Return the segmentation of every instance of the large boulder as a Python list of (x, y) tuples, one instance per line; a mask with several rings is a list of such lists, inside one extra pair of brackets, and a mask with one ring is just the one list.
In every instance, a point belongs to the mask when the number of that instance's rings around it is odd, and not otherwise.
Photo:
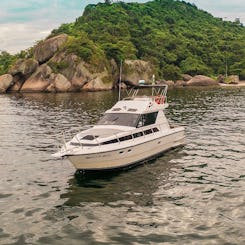
[(240, 80), (238, 75), (231, 75), (227, 77), (226, 82), (229, 84), (239, 84)]
[(73, 54), (66, 55), (65, 53), (57, 53), (49, 62), (50, 66), (59, 67), (59, 73), (63, 74), (71, 83), (71, 87), (68, 91), (78, 91), (85, 90), (89, 91), (106, 90), (113, 88), (113, 83), (116, 78), (111, 74), (112, 72), (107, 70), (107, 67), (103, 64), (100, 69), (96, 70), (89, 64), (83, 61), (77, 56)]
[(12, 84), (9, 88), (8, 91), (11, 92), (19, 92), (22, 86), (26, 79), (25, 78), (25, 77), (20, 74), (15, 74), (17, 75), (13, 76), (13, 80)]
[(219, 83), (225, 83), (225, 76), (220, 74), (217, 78), (216, 81)]
[(183, 80), (178, 80), (174, 83), (174, 87), (182, 87), (186, 86), (186, 84), (187, 82)]
[(66, 34), (62, 34), (42, 41), (34, 47), (34, 58), (41, 64), (48, 61), (49, 59), (53, 57), (53, 56), (62, 45), (68, 40), (68, 36)]
[(21, 92), (44, 92), (51, 83), (50, 78), (51, 73), (52, 75), (52, 70), (48, 65), (44, 64), (39, 67), (38, 68), (35, 73), (34, 73), (26, 80), (21, 88)]
[(197, 75), (195, 76), (185, 84), (188, 86), (211, 86), (218, 85), (218, 82), (215, 80), (209, 77), (201, 75)]
[(153, 66), (148, 62), (141, 60), (125, 60), (123, 65), (122, 72), (122, 81), (127, 81), (125, 82), (131, 83), (135, 85), (138, 85), (139, 80), (144, 80), (147, 82), (152, 82), (152, 77), (154, 73), (153, 68)]
[(10, 68), (9, 73), (13, 75), (14, 75), (18, 74), (22, 76), (26, 76), (32, 74), (37, 68), (39, 64), (38, 64), (37, 60), (33, 59), (34, 58), (30, 58), (25, 60), (24, 59), (20, 59)]
[(94, 74), (91, 74), (89, 70), (88, 69), (88, 65), (77, 56), (73, 54), (66, 55), (65, 53), (61, 53), (56, 55), (49, 61), (51, 67), (56, 66), (60, 67), (59, 72), (65, 76), (71, 83), (72, 85), (71, 90), (74, 91), (80, 91), (84, 85), (93, 79), (94, 79)]
[(49, 92), (67, 92), (71, 88), (71, 84), (66, 77), (61, 74), (56, 74), (52, 73), (50, 77), (50, 80), (52, 80), (52, 83), (47, 87), (46, 91)]
[(162, 80), (158, 81), (158, 84), (163, 84), (168, 85), (169, 88), (173, 88), (174, 86), (174, 81), (170, 80)]
[(0, 93), (5, 93), (7, 90), (11, 85), (13, 81), (13, 79), (12, 75), (8, 74), (3, 74), (5, 75), (0, 76)]
[(98, 76), (87, 83), (83, 86), (82, 90), (89, 91), (98, 91), (107, 90), (111, 90), (112, 88), (111, 78), (106, 76), (106, 73), (105, 73)]
[(192, 79), (193, 77), (191, 75), (187, 74), (182, 74), (182, 77), (183, 81), (187, 82), (188, 81)]

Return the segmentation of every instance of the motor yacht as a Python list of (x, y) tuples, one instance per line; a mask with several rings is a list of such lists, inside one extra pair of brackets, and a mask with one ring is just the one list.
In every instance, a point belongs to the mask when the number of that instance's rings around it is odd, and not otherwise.
[[(67, 157), (76, 169), (85, 171), (98, 170), (110, 170), (130, 167), (136, 164), (142, 163), (146, 160), (154, 158), (166, 151), (184, 144), (184, 127), (178, 126), (170, 126), (168, 121), (163, 111), (168, 107), (167, 96), (167, 85), (139, 85), (137, 88), (131, 89), (125, 98), (121, 99), (110, 109), (106, 111), (104, 115), (98, 123), (77, 133), (71, 140), (65, 142), (58, 152), (53, 155), (55, 157)], [(148, 91), (147, 95), (141, 94), (143, 90)]]

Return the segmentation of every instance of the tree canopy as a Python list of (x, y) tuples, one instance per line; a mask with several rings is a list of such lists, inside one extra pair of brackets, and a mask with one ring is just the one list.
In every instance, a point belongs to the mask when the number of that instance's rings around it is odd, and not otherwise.
[[(70, 52), (74, 52), (82, 58), (89, 61), (95, 52), (108, 59), (114, 58), (117, 63), (122, 59), (141, 59), (152, 62), (155, 66), (159, 77), (167, 79), (177, 79), (181, 73), (212, 75), (225, 74), (226, 64), (228, 65), (228, 73), (240, 75), (241, 78), (245, 78), (245, 28), (240, 22), (236, 22), (225, 21), (197, 8), (194, 4), (187, 3), (183, 1), (165, 0), (157, 0), (145, 3), (128, 3), (107, 1), (96, 5), (90, 4), (86, 7), (82, 16), (73, 23), (61, 25), (58, 29), (52, 31), (51, 36), (65, 33), (72, 37), (66, 48)], [(85, 36), (85, 42), (81, 39)]]

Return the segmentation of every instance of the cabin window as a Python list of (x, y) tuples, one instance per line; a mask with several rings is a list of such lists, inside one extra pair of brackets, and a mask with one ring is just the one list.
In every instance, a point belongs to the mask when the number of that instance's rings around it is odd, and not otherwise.
[(158, 112), (154, 112), (152, 113), (144, 114), (140, 116), (138, 122), (137, 126), (138, 128), (141, 127), (153, 124), (156, 122), (156, 117), (157, 119)]
[(133, 136), (135, 138), (143, 136), (143, 132), (136, 132), (138, 133), (134, 133)]
[(89, 140), (93, 140), (99, 137), (100, 136), (92, 135), (87, 135), (82, 138), (81, 139)]
[(126, 135), (128, 136), (120, 137), (119, 139), (120, 143), (122, 141), (124, 141), (132, 139), (132, 135)]
[(157, 128), (153, 128), (153, 132), (158, 132), (160, 130)]
[(116, 139), (112, 139), (114, 140), (110, 140), (102, 143), (102, 145), (110, 144), (117, 143), (118, 143), (118, 140)]
[(120, 108), (113, 108), (112, 111), (120, 111), (122, 109)]
[(106, 113), (102, 119), (96, 124), (99, 125), (116, 125), (125, 126), (136, 127), (138, 121), (139, 115), (140, 114), (122, 113)]
[(152, 132), (153, 134), (152, 129), (147, 129), (149, 130), (145, 130), (144, 133), (145, 135), (152, 134)]

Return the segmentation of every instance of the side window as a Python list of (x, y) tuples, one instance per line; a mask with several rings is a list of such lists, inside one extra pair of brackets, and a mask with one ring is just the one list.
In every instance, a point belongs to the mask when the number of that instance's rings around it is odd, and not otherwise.
[(154, 124), (156, 120), (158, 112), (154, 112), (152, 113), (144, 114), (140, 116), (137, 126), (137, 128), (149, 125)]
[(119, 141), (116, 139), (112, 139), (114, 140), (107, 141), (102, 143), (103, 145), (116, 143)]
[(133, 136), (135, 138), (143, 136), (143, 132), (136, 132), (138, 133), (134, 133)]
[(153, 128), (153, 132), (158, 132), (160, 130), (157, 128)]
[(149, 130), (145, 130), (144, 133), (146, 135), (151, 134), (152, 133), (152, 129), (147, 129)]
[(119, 138), (120, 143), (122, 141), (123, 141), (132, 139), (132, 135), (129, 135)]

